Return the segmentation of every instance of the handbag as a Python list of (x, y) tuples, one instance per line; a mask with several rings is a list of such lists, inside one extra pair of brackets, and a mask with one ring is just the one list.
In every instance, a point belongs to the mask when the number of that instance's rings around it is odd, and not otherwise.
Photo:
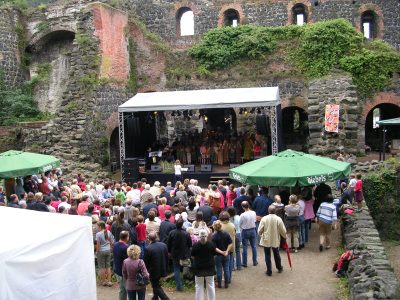
[(139, 263), (140, 268), (138, 270), (136, 274), (136, 285), (141, 286), (145, 286), (149, 284), (150, 280), (143, 275), (142, 266), (140, 264), (141, 260)]

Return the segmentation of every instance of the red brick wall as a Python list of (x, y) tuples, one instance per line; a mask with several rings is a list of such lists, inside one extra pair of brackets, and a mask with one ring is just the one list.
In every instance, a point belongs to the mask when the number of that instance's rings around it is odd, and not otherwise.
[(376, 96), (370, 101), (366, 102), (363, 108), (362, 115), (362, 120), (361, 118), (362, 123), (365, 123), (365, 120), (369, 112), (376, 106), (380, 104), (387, 103), (393, 104), (399, 106), (400, 106), (400, 95), (396, 95), (395, 93), (383, 92), (376, 94)]
[(125, 29), (128, 23), (128, 18), (127, 14), (104, 4), (96, 3), (93, 6), (95, 34), (99, 38), (102, 57), (100, 76), (117, 80), (125, 83), (129, 76), (129, 65), (128, 42), (125, 33)]

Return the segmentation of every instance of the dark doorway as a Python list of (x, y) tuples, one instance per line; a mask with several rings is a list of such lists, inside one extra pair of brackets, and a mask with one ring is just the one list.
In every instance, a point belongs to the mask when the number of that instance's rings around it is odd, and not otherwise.
[(224, 134), (230, 134), (236, 131), (236, 115), (235, 111), (231, 108), (223, 109), (225, 108), (217, 108), (213, 109), (206, 109), (203, 111), (201, 113), (206, 121), (207, 126), (207, 130), (218, 131)]
[[(382, 129), (373, 124), (378, 120), (383, 120), (395, 118), (400, 117), (400, 106), (393, 104), (387, 103), (383, 103), (385, 104), (380, 104), (371, 109), (367, 115), (365, 125), (365, 144), (370, 147), (374, 151), (379, 151), (382, 147), (382, 137), (381, 135)], [(387, 144), (388, 146), (393, 139), (400, 139), (400, 129), (396, 126), (388, 126), (387, 128), (386, 137)]]
[(155, 147), (156, 143), (156, 139), (155, 118), (153, 112), (137, 112), (125, 120), (125, 146), (126, 151), (125, 156), (126, 158), (139, 157), (144, 157), (145, 153), (149, 146)]
[(110, 162), (111, 166), (116, 167), (118, 167), (120, 164), (120, 159), (119, 154), (120, 156), (119, 139), (119, 129), (118, 127), (113, 130), (111, 135), (110, 138), (109, 148)]
[(284, 148), (289, 149), (301, 151), (307, 151), (308, 149), (307, 141), (308, 135), (308, 115), (305, 110), (299, 107), (294, 106), (282, 109), (282, 126), (283, 140)]

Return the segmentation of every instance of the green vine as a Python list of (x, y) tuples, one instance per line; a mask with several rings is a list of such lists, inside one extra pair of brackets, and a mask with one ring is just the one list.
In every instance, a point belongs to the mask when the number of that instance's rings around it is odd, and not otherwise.
[(351, 23), (343, 19), (324, 21), (304, 26), (283, 26), (270, 28), (250, 25), (246, 25), (235, 27), (224, 27), (211, 30), (204, 35), (202, 41), (189, 49), (189, 53), (203, 69), (211, 71), (226, 68), (235, 63), (251, 60), (256, 61), (265, 61), (274, 56), (276, 60), (279, 53), (279, 60), (288, 64), (294, 73), (298, 72), (308, 79), (319, 78), (329, 74), (338, 69), (349, 72), (353, 78), (361, 98), (369, 97), (390, 85), (392, 73), (400, 71), (400, 53), (384, 42), (379, 40), (371, 42), (364, 41), (362, 35), (354, 29)]
[(136, 60), (135, 55), (136, 45), (133, 39), (133, 38), (130, 37), (128, 41), (129, 42), (128, 46), (129, 58), (130, 69), (128, 82), (127, 84), (128, 90), (134, 94), (138, 93), (137, 92), (138, 86), (138, 76), (137, 71)]
[(400, 204), (398, 200), (399, 194), (398, 188), (400, 181), (400, 161), (394, 157), (386, 166), (376, 172), (370, 173), (363, 179), (363, 185), (364, 197), (369, 208), (371, 215), (373, 218), (382, 238), (387, 239), (400, 240)]

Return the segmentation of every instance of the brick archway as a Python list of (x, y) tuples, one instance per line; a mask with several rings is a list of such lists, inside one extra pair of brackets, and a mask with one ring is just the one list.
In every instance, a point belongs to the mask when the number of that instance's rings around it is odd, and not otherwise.
[(358, 15), (355, 19), (355, 27), (358, 32), (362, 32), (361, 23), (361, 17), (364, 12), (371, 11), (375, 14), (377, 18), (376, 20), (377, 30), (376, 34), (376, 38), (382, 39), (384, 34), (384, 19), (382, 11), (378, 5), (372, 3), (368, 3), (366, 4), (362, 4), (359, 9), (358, 11)]
[(307, 17), (307, 24), (313, 23), (312, 22), (312, 12), (311, 1), (309, 0), (299, 0), (295, 1), (291, 1), (289, 2), (287, 7), (288, 11), (288, 16), (287, 25), (293, 25), (293, 7), (297, 5), (297, 4), (301, 4), (305, 6)]
[(243, 10), (241, 4), (237, 3), (233, 3), (231, 4), (223, 5), (220, 11), (218, 18), (218, 27), (223, 27), (224, 25), (225, 16), (225, 12), (229, 10), (234, 10), (238, 12), (239, 18), (239, 24), (244, 24), (245, 18)]
[(362, 112), (361, 121), (365, 126), (365, 121), (368, 114), (373, 108), (380, 104), (392, 104), (396, 105), (400, 107), (400, 96), (395, 94), (395, 93), (382, 92), (378, 94), (370, 101), (366, 102), (364, 106)]

